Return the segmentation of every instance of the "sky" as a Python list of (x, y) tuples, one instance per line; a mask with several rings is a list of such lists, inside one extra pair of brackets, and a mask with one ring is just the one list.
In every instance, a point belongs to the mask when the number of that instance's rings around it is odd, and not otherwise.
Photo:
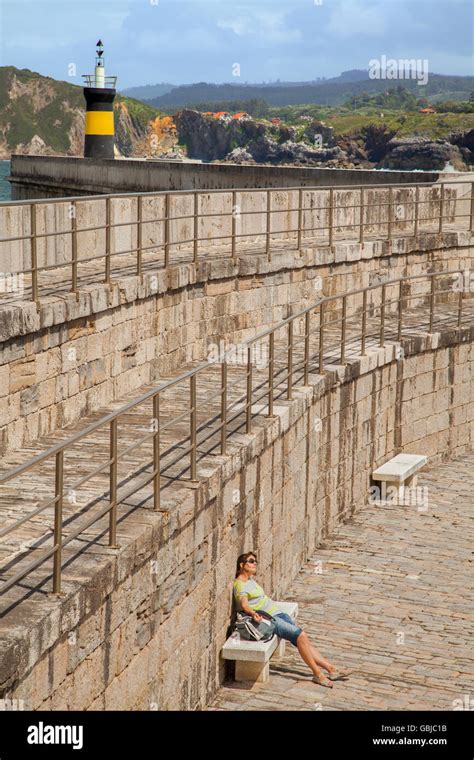
[(93, 73), (96, 41), (101, 38), (105, 46), (106, 73), (118, 76), (117, 86), (119, 90), (132, 86), (168, 82), (175, 85), (196, 82), (232, 82), (307, 81), (322, 77), (329, 78), (349, 69), (368, 69), (370, 59), (386, 58), (427, 60), (429, 73), (473, 75), (473, 5), (471, 0), (24, 0), (0, 0), (0, 65), (13, 65), (77, 84), (82, 84), (81, 73)]

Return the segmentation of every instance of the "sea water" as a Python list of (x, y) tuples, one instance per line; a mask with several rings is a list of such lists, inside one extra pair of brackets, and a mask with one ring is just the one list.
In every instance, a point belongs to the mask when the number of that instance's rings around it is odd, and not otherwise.
[(11, 199), (11, 189), (10, 183), (5, 180), (5, 177), (10, 174), (10, 161), (5, 161), (1, 160), (0, 163), (0, 201), (6, 201)]

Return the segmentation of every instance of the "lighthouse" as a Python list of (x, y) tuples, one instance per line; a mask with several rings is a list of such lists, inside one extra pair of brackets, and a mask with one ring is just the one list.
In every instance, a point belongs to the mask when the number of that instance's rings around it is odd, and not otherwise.
[(113, 105), (116, 92), (116, 76), (105, 77), (104, 45), (100, 39), (97, 43), (95, 73), (83, 75), (85, 85), (83, 89), (86, 105), (86, 116), (84, 154), (84, 158), (114, 158), (114, 109)]

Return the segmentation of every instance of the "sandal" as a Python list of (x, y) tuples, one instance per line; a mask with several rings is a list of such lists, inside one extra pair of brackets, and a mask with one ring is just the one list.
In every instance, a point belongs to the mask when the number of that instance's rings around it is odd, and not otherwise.
[(319, 685), (321, 685), (329, 688), (333, 688), (333, 685), (331, 681), (323, 674), (322, 673), (320, 677), (313, 676), (312, 680)]
[(344, 679), (354, 672), (352, 669), (337, 669), (331, 673), (329, 673), (327, 677), (332, 681), (334, 681)]

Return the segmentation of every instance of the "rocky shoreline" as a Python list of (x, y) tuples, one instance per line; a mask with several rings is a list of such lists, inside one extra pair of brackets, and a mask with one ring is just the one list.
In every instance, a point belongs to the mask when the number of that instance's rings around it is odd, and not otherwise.
[(190, 109), (184, 109), (175, 116), (179, 143), (186, 147), (188, 157), (205, 161), (256, 164), (306, 165), (318, 167), (395, 169), (400, 170), (443, 170), (447, 165), (458, 171), (468, 171), (474, 163), (474, 129), (450, 134), (445, 138), (435, 140), (419, 136), (398, 138), (384, 127), (369, 126), (357, 134), (337, 136), (332, 128), (320, 122), (312, 121), (299, 136), (295, 127), (283, 125), (279, 126), (247, 118), (222, 121)]

